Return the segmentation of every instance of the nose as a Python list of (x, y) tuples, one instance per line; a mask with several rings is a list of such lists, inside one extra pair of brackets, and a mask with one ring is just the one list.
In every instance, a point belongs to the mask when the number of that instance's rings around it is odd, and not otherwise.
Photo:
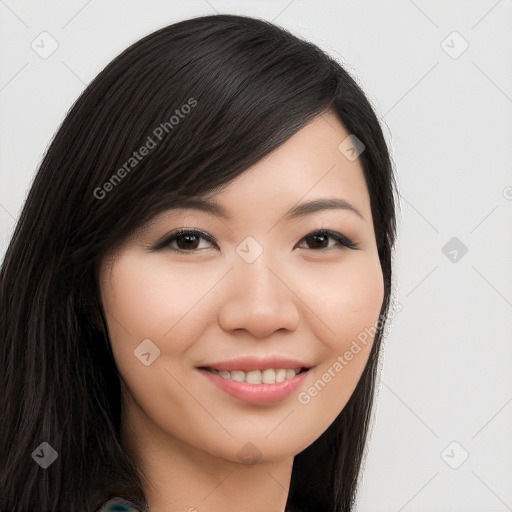
[(297, 306), (298, 299), (284, 278), (279, 272), (268, 267), (264, 259), (261, 257), (249, 264), (242, 260), (237, 262), (234, 269), (228, 274), (222, 297), (223, 297), (218, 320), (221, 327), (226, 331), (245, 330), (256, 338), (264, 338), (281, 329), (292, 331), (298, 327), (300, 319), (299, 310)]

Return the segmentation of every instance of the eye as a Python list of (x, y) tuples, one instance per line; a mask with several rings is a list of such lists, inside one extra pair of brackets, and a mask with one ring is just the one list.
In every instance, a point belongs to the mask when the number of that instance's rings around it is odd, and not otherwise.
[[(358, 246), (353, 242), (338, 232), (324, 229), (312, 232), (302, 239), (301, 242), (304, 241), (308, 242), (313, 245), (312, 249), (320, 249), (315, 252), (326, 250), (334, 249), (337, 247), (333, 246), (329, 247), (329, 238), (340, 244), (337, 246), (341, 249), (344, 247), (354, 250), (358, 250)], [(324, 243), (327, 242), (327, 245)]]
[(151, 250), (156, 251), (164, 248), (168, 248), (177, 252), (191, 252), (202, 249), (206, 249), (203, 247), (199, 247), (199, 240), (202, 239), (215, 245), (216, 245), (212, 237), (198, 230), (190, 230), (180, 229), (171, 233), (155, 245)]
[[(211, 244), (217, 247), (217, 245), (212, 237), (201, 231), (197, 230), (192, 230), (180, 229), (171, 233), (151, 248), (152, 252), (166, 248), (170, 249), (176, 252), (188, 253), (206, 249), (209, 247), (200, 247), (200, 240), (202, 239)], [(313, 246), (308, 249), (318, 252), (335, 249), (337, 242), (339, 250), (345, 247), (353, 250), (357, 250), (358, 246), (350, 240), (338, 232), (324, 229), (315, 231), (309, 234), (299, 242), (304, 241)], [(334, 246), (329, 246), (329, 239), (334, 240)]]

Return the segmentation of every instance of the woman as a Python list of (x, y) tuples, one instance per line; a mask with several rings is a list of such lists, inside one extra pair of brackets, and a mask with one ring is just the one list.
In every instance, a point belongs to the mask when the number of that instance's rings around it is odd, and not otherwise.
[(348, 511), (352, 509), (371, 415), (379, 351), (391, 293), (391, 258), (395, 235), (395, 185), (391, 162), (379, 123), (365, 95), (343, 68), (317, 47), (268, 22), (243, 16), (217, 15), (186, 20), (151, 33), (116, 57), (89, 85), (68, 114), (43, 159), (7, 251), (0, 273), (0, 329), (3, 381), (3, 462), (0, 491), (2, 511), (46, 511), (143, 510)]

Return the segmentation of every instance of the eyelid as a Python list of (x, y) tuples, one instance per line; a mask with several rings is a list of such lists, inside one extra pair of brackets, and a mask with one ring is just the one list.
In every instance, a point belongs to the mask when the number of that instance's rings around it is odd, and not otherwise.
[[(154, 252), (164, 249), (169, 245), (174, 238), (183, 234), (195, 234), (199, 235), (206, 240), (216, 246), (217, 245), (213, 237), (208, 234), (200, 229), (196, 228), (178, 228), (163, 236), (161, 240), (156, 243), (149, 248), (149, 251)], [(187, 253), (198, 252), (196, 251), (173, 250), (177, 252)]]
[[(358, 250), (360, 249), (359, 245), (341, 233), (327, 228), (321, 228), (312, 231), (303, 237), (299, 242), (301, 242), (309, 237), (314, 235), (319, 236), (327, 235), (340, 243), (344, 247), (353, 250)], [(324, 249), (318, 250), (312, 252), (324, 252), (328, 250)]]

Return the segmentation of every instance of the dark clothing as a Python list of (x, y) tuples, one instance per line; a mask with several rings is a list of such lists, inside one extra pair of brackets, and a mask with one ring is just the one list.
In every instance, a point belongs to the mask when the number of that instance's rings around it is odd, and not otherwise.
[(133, 503), (121, 497), (113, 497), (104, 502), (95, 512), (140, 512), (140, 509)]

